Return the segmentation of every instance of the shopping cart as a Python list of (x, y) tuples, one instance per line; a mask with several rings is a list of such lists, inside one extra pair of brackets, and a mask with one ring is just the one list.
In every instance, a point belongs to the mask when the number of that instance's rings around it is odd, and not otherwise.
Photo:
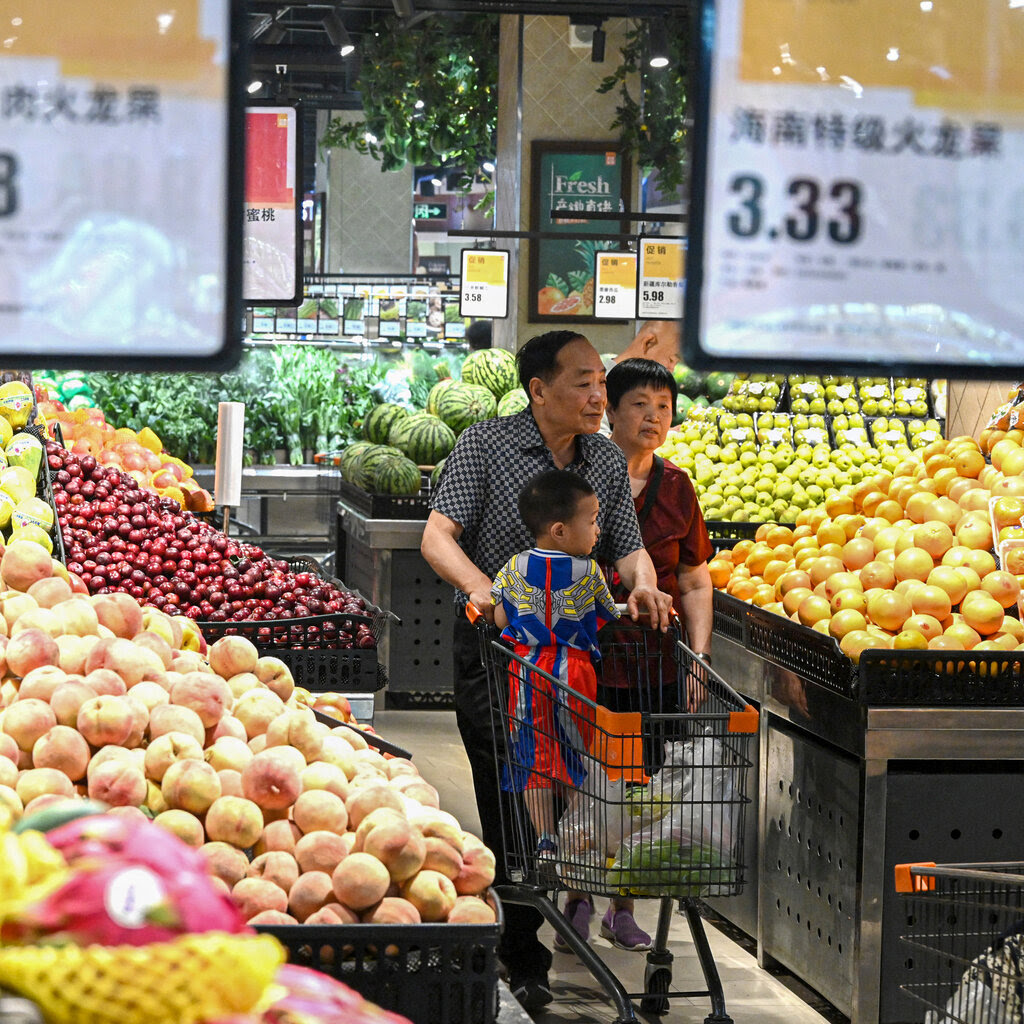
[[(699, 911), (701, 897), (739, 894), (744, 880), (743, 847), (746, 774), (751, 766), (759, 715), (681, 640), (677, 624), (667, 635), (621, 621), (602, 631), (599, 683), (630, 682), (631, 710), (613, 711), (580, 696), (514, 653), (471, 605), (467, 612), (478, 627), (492, 705), (492, 722), (498, 770), (518, 791), (499, 793), (507, 875), (513, 884), (497, 887), (501, 900), (535, 907), (572, 949), (615, 1004), (618, 1024), (637, 1021), (631, 1001), (638, 998), (645, 1013), (667, 1013), (669, 998), (710, 996), (709, 1024), (730, 1024), (721, 983)], [(607, 897), (659, 897), (660, 912), (652, 948), (647, 956), (643, 993), (628, 993), (594, 950), (580, 939), (554, 902), (557, 892), (574, 890)], [(582, 782), (553, 788), (560, 845), (554, 861), (538, 856), (536, 836), (521, 791), (535, 771), (532, 759), (521, 755), (532, 743), (556, 743), (568, 730), (587, 748), (580, 758)], [(707, 989), (670, 992), (673, 958), (667, 944), (670, 921), (677, 900), (689, 924)], [(517, 704), (509, 705), (510, 674), (514, 674), (517, 691), (536, 686), (551, 694), (549, 715), (526, 722)]]
[(914, 978), (900, 987), (919, 1004), (926, 1024), (1020, 1024), (1024, 1018), (1024, 862), (934, 865), (929, 862), (896, 866), (896, 890), (905, 896), (906, 932), (900, 937), (907, 952), (906, 967)]

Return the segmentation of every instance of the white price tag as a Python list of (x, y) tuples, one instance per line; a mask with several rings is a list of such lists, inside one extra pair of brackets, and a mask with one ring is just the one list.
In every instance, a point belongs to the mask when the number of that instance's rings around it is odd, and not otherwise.
[(1020, 168), (1023, 157), (1024, 19), (1019, 0), (894, 3), (890, 0), (737, 0), (713, 4), (707, 0), (697, 74), (708, 78), (707, 101), (696, 111), (694, 135), (707, 160), (695, 163), (691, 192), (701, 207), (691, 211), (690, 256), (699, 260), (688, 295), (686, 347), (740, 366), (771, 361), (797, 370), (807, 362), (885, 368), (893, 376), (945, 375), (999, 380), (996, 368), (1015, 371), (1024, 363), (1024, 234)]
[(621, 319), (631, 319), (637, 317), (637, 254), (629, 252), (598, 252), (596, 256), (595, 295), (594, 315), (598, 318)]
[(642, 240), (639, 249), (639, 269), (637, 317), (643, 319), (655, 319), (678, 320), (682, 318), (683, 308), (685, 252), (683, 239), (672, 237)]
[(508, 311), (508, 280), (509, 252), (502, 250), (481, 250), (463, 249), (461, 255), (460, 316), (467, 317), (505, 318)]

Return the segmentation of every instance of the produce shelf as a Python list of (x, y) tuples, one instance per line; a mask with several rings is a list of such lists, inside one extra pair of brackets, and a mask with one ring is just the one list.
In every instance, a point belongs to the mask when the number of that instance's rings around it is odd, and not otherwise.
[(750, 605), (746, 602), (732, 596), (723, 591), (715, 589), (713, 593), (713, 630), (720, 635), (737, 643), (745, 645), (747, 634), (747, 613)]
[(498, 1007), (498, 971), (497, 950), (501, 927), (501, 907), (492, 894), (492, 902), (498, 909), (498, 923), (488, 925), (446, 924), (264, 925), (255, 930), (275, 936), (287, 950), (289, 962), (321, 971), (347, 984), (367, 999), (418, 1024), (495, 1024)]
[(753, 540), (759, 527), (766, 524), (759, 521), (735, 521), (705, 520), (705, 524), (715, 552), (730, 549), (742, 540), (748, 539)]

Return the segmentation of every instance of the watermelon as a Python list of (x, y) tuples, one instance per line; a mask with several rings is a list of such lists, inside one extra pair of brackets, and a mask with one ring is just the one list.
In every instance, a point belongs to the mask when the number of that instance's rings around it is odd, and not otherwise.
[(366, 417), (363, 424), (363, 432), (366, 439), (373, 444), (386, 444), (392, 426), (397, 420), (409, 415), (408, 409), (395, 403), (385, 402), (372, 409)]
[(402, 455), (386, 457), (377, 462), (373, 480), (373, 490), (377, 493), (396, 495), (417, 495), (421, 487), (421, 473), (416, 463)]
[(471, 424), (496, 416), (497, 404), (493, 394), (487, 387), (459, 382), (447, 389), (437, 400), (437, 414), (457, 435)]
[(677, 396), (676, 403), (676, 413), (671, 424), (674, 426), (686, 420), (688, 414), (693, 403), (691, 398), (681, 393)]
[(341, 457), (340, 462), (340, 467), (342, 478), (347, 482), (354, 483), (354, 468), (357, 463), (359, 457), (364, 451), (372, 446), (369, 441), (357, 441), (347, 447)]
[(389, 443), (418, 465), (434, 465), (449, 454), (455, 443), (455, 433), (437, 416), (425, 412), (415, 414), (399, 419), (394, 426), (389, 437)]
[(497, 399), (520, 386), (515, 358), (508, 350), (492, 348), (473, 352), (468, 355), (462, 365), (461, 378), (464, 383), (487, 387)]
[(425, 405), (425, 411), (437, 416), (437, 402), (440, 397), (448, 388), (457, 383), (453, 378), (446, 378), (433, 386), (428, 394)]
[(731, 373), (723, 372), (713, 372), (708, 375), (705, 382), (706, 393), (712, 401), (716, 401), (725, 397), (728, 393), (733, 382), (735, 375)]
[(509, 392), (500, 399), (497, 406), (497, 415), (502, 417), (514, 415), (522, 411), (528, 407), (529, 401), (527, 394), (523, 389), (519, 388)]
[(447, 459), (443, 459), (436, 464), (430, 476), (430, 485), (432, 488), (436, 487), (440, 479), (446, 460)]
[(696, 370), (691, 369), (679, 364), (676, 368), (676, 379), (681, 392), (691, 398), (695, 398), (702, 394), (705, 382), (705, 375)]
[(372, 491), (375, 485), (374, 480), (377, 466), (382, 460), (403, 455), (403, 452), (396, 448), (385, 445), (371, 445), (357, 457), (351, 471), (353, 475), (352, 482), (364, 490)]

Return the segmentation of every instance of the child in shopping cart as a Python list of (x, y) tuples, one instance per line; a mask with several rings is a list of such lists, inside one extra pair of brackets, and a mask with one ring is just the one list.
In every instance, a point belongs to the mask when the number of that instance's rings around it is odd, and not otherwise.
[(557, 826), (554, 801), (554, 787), (579, 787), (586, 775), (582, 762), (591, 738), (593, 714), (568, 694), (572, 692), (594, 701), (597, 688), (594, 660), (601, 658), (596, 637), (601, 627), (618, 616), (603, 574), (590, 554), (598, 540), (598, 498), (589, 483), (571, 471), (551, 470), (530, 478), (517, 499), (520, 517), (535, 539), (535, 547), (513, 556), (497, 574), (492, 589), (496, 622), (519, 656), (565, 684), (557, 693), (551, 683), (512, 660), (510, 667), (508, 756), (502, 779), (503, 789), (524, 793), (524, 800), (538, 839), (537, 860), (545, 873), (552, 873), (557, 852)]

